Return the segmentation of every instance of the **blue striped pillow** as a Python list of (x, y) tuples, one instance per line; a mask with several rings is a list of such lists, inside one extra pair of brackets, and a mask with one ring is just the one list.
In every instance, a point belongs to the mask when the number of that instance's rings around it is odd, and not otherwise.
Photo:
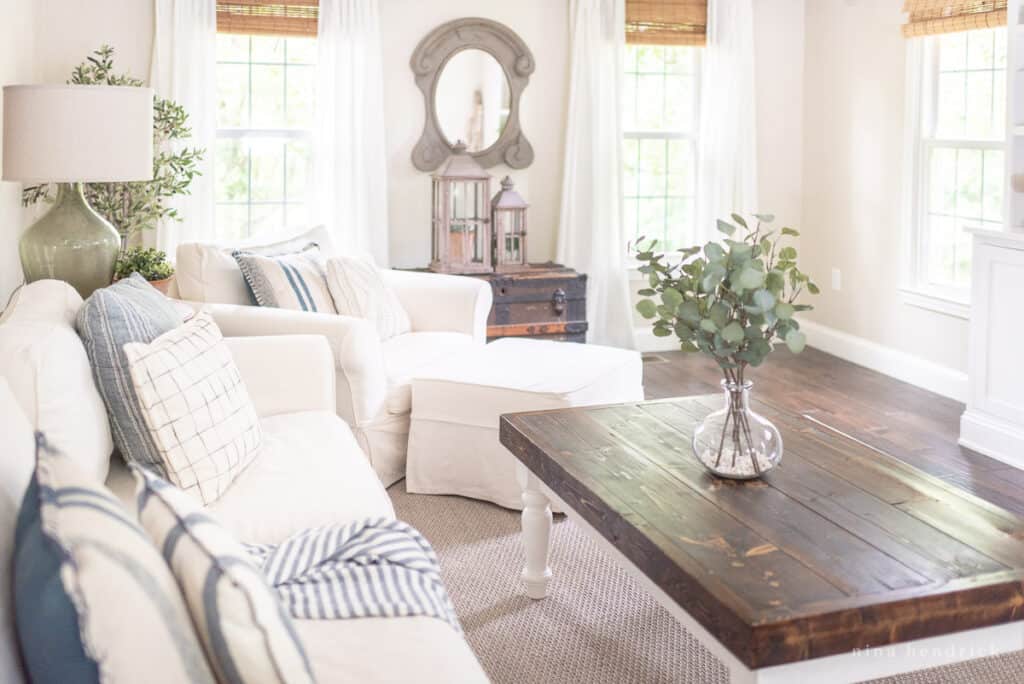
[(298, 253), (270, 256), (241, 251), (236, 251), (232, 253), (255, 300), (260, 306), (325, 313), (338, 313), (328, 288), (323, 260), (318, 245), (312, 243)]
[(159, 452), (148, 430), (131, 377), (124, 346), (129, 343), (150, 343), (159, 336), (179, 326), (182, 322), (181, 314), (171, 301), (136, 273), (129, 278), (121, 280), (108, 287), (97, 290), (85, 301), (77, 316), (76, 329), (85, 347), (99, 392), (107, 408), (114, 445), (126, 461), (142, 464), (160, 473), (164, 472)]
[(211, 684), (215, 681), (176, 581), (154, 545), (111, 492), (67, 456), (49, 446), (37, 432), (37, 464), (18, 516), (13, 564), (13, 594), (19, 645), (32, 682), (68, 682), (95, 684), (102, 682), (152, 682), (157, 672), (161, 681)]

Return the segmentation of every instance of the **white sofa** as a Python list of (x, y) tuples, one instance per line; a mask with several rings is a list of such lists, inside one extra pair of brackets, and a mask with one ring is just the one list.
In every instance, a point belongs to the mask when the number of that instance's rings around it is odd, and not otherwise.
[(355, 437), (386, 487), (404, 476), (411, 406), (411, 378), (422, 368), (486, 342), (486, 321), (493, 301), (489, 285), (481, 280), (456, 276), (380, 269), (384, 280), (394, 290), (410, 317), (413, 331), (381, 342), (373, 325), (366, 320), (340, 315), (254, 307), (245, 282), (230, 252), (236, 247), (282, 252), (316, 242), (327, 257), (337, 253), (327, 232), (320, 226), (286, 241), (269, 244), (244, 243), (233, 247), (200, 243), (185, 243), (178, 247), (176, 259), (176, 295), (211, 314), (226, 336), (262, 336), (286, 334), (316, 334), (326, 336), (335, 358), (337, 413), (352, 427)]
[[(373, 516), (395, 516), (390, 500), (348, 426), (336, 415), (335, 354), (321, 335), (291, 335), (227, 340), (260, 416), (266, 443), (257, 460), (209, 510), (245, 543), (275, 543), (304, 528)], [(33, 427), (46, 432), (52, 444), (87, 464), (94, 464), (96, 451), (110, 453), (111, 441), (105, 414), (97, 415), (96, 405), (102, 406), (80, 341), (73, 333), (73, 320), (82, 301), (70, 286), (56, 281), (41, 281), (23, 288), (0, 322), (0, 379), (8, 385)], [(319, 682), (487, 681), (463, 637), (440, 619), (420, 617), (309, 621), (295, 621)], [(0, 482), (6, 497), (20, 502), (32, 465), (0, 460)], [(134, 481), (119, 457), (112, 458), (105, 483), (134, 511)], [(0, 581), (9, 582), (14, 521), (11, 511), (0, 508)], [(0, 642), (12, 639), (13, 619), (8, 601), (0, 600)], [(20, 673), (0, 671), (0, 682), (19, 682)], [(10, 643), (0, 643), (0, 656), (17, 647)]]

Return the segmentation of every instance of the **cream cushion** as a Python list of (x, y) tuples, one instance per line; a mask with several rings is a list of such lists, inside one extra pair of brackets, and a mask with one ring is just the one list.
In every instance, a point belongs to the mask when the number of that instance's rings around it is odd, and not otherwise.
[(340, 256), (328, 259), (326, 265), (327, 283), (338, 313), (367, 319), (373, 322), (381, 339), (385, 340), (411, 331), (410, 319), (394, 291), (386, 285), (378, 269), (372, 259), (353, 256)]
[[(15, 398), (4, 380), (0, 377), (0, 434), (3, 446), (0, 464), (0, 587), (9, 588), (13, 582), (12, 564), (16, 523), (19, 509), (33, 470), (35, 455), (35, 444), (32, 427), (22, 412)], [(19, 684), (26, 680), (22, 671), (14, 622), (14, 612), (11, 591), (0, 591), (0, 682)]]
[(317, 226), (300, 234), (285, 238), (255, 238), (232, 244), (196, 243), (184, 243), (178, 246), (176, 253), (176, 282), (180, 298), (190, 301), (244, 305), (254, 305), (252, 295), (232, 254), (236, 249), (266, 255), (297, 252), (312, 242), (317, 244), (324, 255), (334, 255), (334, 247), (325, 226)]
[(383, 354), (387, 385), (386, 411), (394, 415), (406, 414), (411, 410), (412, 400), (411, 382), (413, 377), (444, 359), (451, 358), (456, 359), (475, 348), (482, 348), (470, 335), (453, 332), (412, 332), (383, 341), (381, 346)]
[(44, 432), (51, 446), (70, 454), (77, 464), (100, 482), (106, 477), (113, 445), (106, 409), (95, 384), (85, 349), (72, 325), (83, 301), (69, 284), (57, 281), (38, 281), (20, 288), (16, 307), (12, 304), (0, 326), (0, 377), (4, 378), (25, 416), (34, 429)]
[(431, 617), (406, 617), (402, 618), (366, 618), (342, 620), (296, 620), (294, 624), (310, 658), (318, 684), (347, 684), (351, 682), (415, 682), (484, 683), (488, 681), (464, 638), (442, 620)]
[(208, 314), (199, 313), (191, 321), (158, 337), (149, 344), (129, 343), (124, 348), (141, 413), (167, 477), (175, 485), (208, 504), (219, 498), (256, 457), (261, 443), (261, 431), (255, 408), (231, 354), (217, 326)]
[[(305, 411), (261, 418), (264, 441), (259, 457), (208, 510), (242, 542), (257, 544), (276, 544), (297, 532), (310, 528), (365, 517), (395, 517), (391, 502), (347, 425), (331, 411)], [(124, 464), (114, 463), (107, 485), (123, 500), (133, 506), (134, 480)]]
[(639, 352), (587, 344), (506, 338), (471, 350), (418, 372), (412, 383), (412, 413), (407, 462), (407, 489), (411, 493), (455, 494), (487, 500), (509, 508), (521, 508), (521, 490), (516, 477), (516, 460), (498, 441), (499, 416), (509, 413), (643, 400), (642, 365)]

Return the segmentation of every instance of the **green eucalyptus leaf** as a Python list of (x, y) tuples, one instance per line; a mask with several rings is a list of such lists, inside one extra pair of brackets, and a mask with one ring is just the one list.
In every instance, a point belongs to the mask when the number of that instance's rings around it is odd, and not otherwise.
[(766, 279), (766, 275), (759, 271), (749, 268), (745, 268), (741, 274), (739, 280), (744, 289), (756, 289), (762, 287), (765, 283)]
[(655, 337), (667, 337), (672, 335), (672, 331), (666, 328), (656, 327), (652, 330)]
[(747, 223), (743, 217), (736, 213), (732, 213), (731, 216), (733, 221), (744, 228), (749, 230)]
[(790, 246), (788, 246), (781, 249), (778, 254), (779, 258), (783, 260), (790, 261), (795, 260), (797, 256), (797, 252), (796, 249)]
[(637, 290), (637, 294), (641, 296), (653, 296), (657, 293), (654, 289), (650, 288), (643, 288), (645, 289)]
[(724, 267), (719, 264), (713, 264), (704, 271), (701, 281), (701, 289), (706, 293), (713, 293), (721, 282), (726, 278), (726, 271)]
[(717, 243), (710, 242), (705, 245), (704, 250), (706, 256), (709, 262), (718, 262), (724, 259), (726, 255), (722, 246)]
[(785, 287), (785, 281), (783, 273), (780, 271), (774, 269), (767, 273), (765, 279), (765, 288), (772, 292), (774, 295), (778, 296)]
[(735, 226), (723, 220), (719, 219), (717, 222), (717, 229), (718, 231), (727, 235), (731, 235), (735, 232), (736, 228)]
[(780, 302), (774, 307), (774, 312), (777, 317), (782, 320), (786, 320), (791, 318), (794, 312), (794, 306), (785, 302), (784, 302)]
[(684, 301), (684, 295), (675, 289), (667, 286), (661, 293), (661, 299), (664, 305), (673, 311)]
[(816, 295), (820, 293), (820, 289), (815, 283), (808, 281), (807, 286), (808, 291), (812, 294)]
[(649, 319), (652, 318), (656, 315), (657, 305), (653, 300), (647, 299), (643, 299), (638, 302), (636, 306), (637, 311), (645, 318)]
[(700, 320), (700, 328), (706, 332), (713, 333), (717, 332), (718, 328), (712, 320), (708, 318), (705, 318)]
[(701, 318), (698, 305), (695, 301), (685, 301), (677, 308), (677, 316), (689, 326), (694, 327), (699, 324)]
[(737, 321), (732, 321), (722, 329), (721, 334), (724, 341), (730, 344), (736, 344), (742, 341), (745, 338), (743, 326)]
[(754, 214), (755, 218), (764, 223), (770, 223), (774, 221), (775, 217), (773, 214)]
[(806, 343), (806, 338), (804, 334), (798, 330), (791, 330), (785, 337), (785, 342), (790, 351), (796, 354), (800, 353), (805, 347)]
[(700, 348), (692, 342), (688, 341), (684, 341), (680, 343), (680, 347), (681, 351), (688, 352), (696, 352), (700, 351)]
[(767, 289), (759, 289), (753, 293), (753, 301), (755, 306), (766, 312), (771, 310), (775, 306), (776, 300), (775, 296)]
[(793, 237), (801, 235), (798, 231), (788, 227), (781, 228), (782, 235), (795, 236)]
[(713, 304), (709, 310), (708, 315), (711, 320), (715, 323), (716, 327), (720, 329), (726, 326), (729, 320), (731, 310), (729, 306), (723, 302), (719, 301)]

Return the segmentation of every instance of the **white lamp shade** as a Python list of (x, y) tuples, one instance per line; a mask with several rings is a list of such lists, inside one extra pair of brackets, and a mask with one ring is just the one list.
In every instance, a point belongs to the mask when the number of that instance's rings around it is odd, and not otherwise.
[(151, 180), (153, 172), (153, 89), (140, 87), (87, 85), (16, 85), (3, 87), (3, 150), (2, 179), (29, 182), (114, 182)]

